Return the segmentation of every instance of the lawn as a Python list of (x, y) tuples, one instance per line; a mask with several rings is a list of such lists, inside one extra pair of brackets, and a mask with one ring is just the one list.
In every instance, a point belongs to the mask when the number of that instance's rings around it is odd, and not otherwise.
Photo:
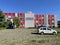
[(0, 30), (5, 30), (7, 28), (3, 27), (0, 27)]
[[(56, 35), (46, 35), (34, 34), (30, 33), (33, 32), (37, 29), (6, 29), (4, 30), (0, 30), (0, 45), (60, 45), (60, 33), (59, 33)], [(60, 29), (55, 29), (59, 31)]]

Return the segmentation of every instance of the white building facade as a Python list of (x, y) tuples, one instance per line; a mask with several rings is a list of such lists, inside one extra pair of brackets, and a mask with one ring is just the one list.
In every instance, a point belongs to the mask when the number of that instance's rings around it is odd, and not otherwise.
[(34, 27), (34, 14), (32, 12), (28, 12), (26, 13), (25, 14), (25, 28), (32, 27)]

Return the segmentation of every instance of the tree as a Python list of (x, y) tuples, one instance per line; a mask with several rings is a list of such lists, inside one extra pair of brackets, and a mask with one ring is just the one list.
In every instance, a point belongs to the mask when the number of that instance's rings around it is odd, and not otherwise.
[(6, 28), (11, 24), (13, 23), (9, 20), (8, 19), (5, 23), (5, 26)]
[(4, 27), (5, 25), (4, 26), (5, 20), (5, 16), (1, 10), (0, 11), (0, 27)]
[(13, 23), (15, 23), (13, 24), (17, 26), (15, 27), (19, 27), (20, 25), (20, 21), (18, 17), (14, 17)]
[(1, 22), (5, 21), (5, 16), (1, 10), (0, 13), (0, 22), (3, 21)]

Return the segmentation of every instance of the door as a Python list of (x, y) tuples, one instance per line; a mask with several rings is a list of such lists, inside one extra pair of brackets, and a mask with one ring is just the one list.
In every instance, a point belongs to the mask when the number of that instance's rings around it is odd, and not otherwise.
[(44, 33), (47, 33), (47, 31), (46, 27), (44, 27), (42, 28)]
[(47, 28), (46, 32), (48, 33), (52, 33), (51, 29), (49, 28)]

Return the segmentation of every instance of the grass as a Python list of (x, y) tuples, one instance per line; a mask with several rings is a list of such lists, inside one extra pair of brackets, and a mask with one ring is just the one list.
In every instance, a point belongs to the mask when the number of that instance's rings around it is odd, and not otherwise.
[[(60, 32), (56, 35), (43, 35), (35, 34), (31, 34), (31, 32), (33, 32), (37, 29), (26, 29), (16, 28), (18, 29), (14, 29), (10, 30), (12, 29), (3, 30), (1, 31), (0, 29), (0, 45), (60, 45)], [(55, 29), (59, 31), (60, 31), (60, 29)]]
[(0, 30), (5, 30), (7, 28), (3, 27), (0, 27)]
[(58, 32), (56, 36), (60, 37), (60, 32)]

